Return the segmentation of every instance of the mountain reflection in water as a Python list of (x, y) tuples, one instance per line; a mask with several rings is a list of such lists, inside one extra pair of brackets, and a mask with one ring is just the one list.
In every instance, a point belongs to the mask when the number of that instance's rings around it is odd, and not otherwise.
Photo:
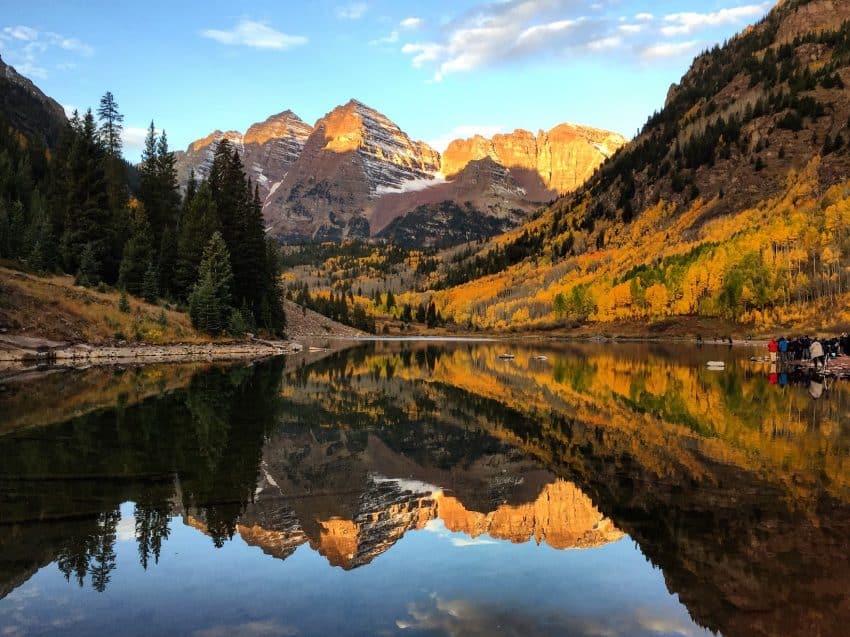
[[(63, 599), (78, 587), (57, 588), (48, 575), (57, 572), (87, 590), (116, 596), (168, 571), (184, 604), (191, 598), (190, 571), (216, 559), (231, 559), (249, 586), (297, 572), (302, 590), (287, 603), (323, 604), (308, 592), (321, 583), (353, 614), (334, 620), (342, 633), (469, 634), (475, 629), (533, 634), (702, 634), (703, 629), (728, 635), (839, 635), (850, 618), (850, 384), (836, 383), (814, 401), (804, 386), (772, 386), (769, 371), (747, 361), (749, 351), (614, 345), (513, 345), (514, 360), (499, 360), (505, 343), (378, 343), (367, 344), (312, 363), (292, 358), (243, 367), (198, 365), (70, 372), (3, 386), (0, 401), (0, 621), (12, 635), (32, 631), (90, 634), (97, 623), (87, 615), (59, 628), (33, 623), (33, 615), (47, 612), (49, 593)], [(284, 618), (253, 609), (220, 625), (222, 633), (317, 634), (331, 630), (330, 619)], [(387, 582), (383, 595), (374, 582), (355, 613), (350, 580), (327, 580), (309, 554), (369, 581), (374, 568)], [(640, 567), (643, 557), (661, 570), (669, 598), (628, 583), (652, 580), (652, 566)], [(449, 555), (432, 538), (445, 537), (454, 547), (477, 546), (478, 559)], [(204, 622), (190, 627), (174, 621), (163, 624), (174, 634), (203, 634)], [(133, 541), (139, 571), (132, 578), (121, 547)], [(261, 552), (266, 566), (235, 550), (234, 540)], [(704, 361), (721, 356), (728, 362), (724, 373), (705, 370)], [(449, 596), (457, 583), (439, 568), (467, 581), (465, 596)], [(206, 620), (222, 608), (194, 597)], [(584, 548), (564, 570), (558, 552)], [(518, 548), (528, 541), (556, 552), (532, 554)], [(425, 587), (414, 600), (408, 588), (418, 576)], [(173, 600), (157, 599), (165, 622)], [(234, 605), (250, 603), (234, 592)], [(576, 611), (558, 614), (558, 604)]]

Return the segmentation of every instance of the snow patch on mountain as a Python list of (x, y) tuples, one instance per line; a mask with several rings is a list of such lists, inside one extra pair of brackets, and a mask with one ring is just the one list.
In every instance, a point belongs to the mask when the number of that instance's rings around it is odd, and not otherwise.
[(388, 194), (394, 194), (413, 192), (419, 191), (445, 183), (447, 179), (440, 173), (435, 173), (432, 177), (411, 179), (399, 185), (381, 185), (376, 188), (374, 192), (375, 196), (382, 196)]

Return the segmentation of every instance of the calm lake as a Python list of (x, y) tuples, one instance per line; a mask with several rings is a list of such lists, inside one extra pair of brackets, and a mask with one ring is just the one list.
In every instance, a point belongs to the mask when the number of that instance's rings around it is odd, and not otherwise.
[[(746, 348), (614, 344), (367, 342), (346, 350), (277, 359), (249, 366), (200, 364), (62, 371), (0, 383), (0, 635), (186, 635), (195, 637), (321, 635), (490, 635), (661, 636), (846, 635), (850, 621), (850, 382), (825, 386), (773, 373)], [(726, 360), (724, 371), (706, 370), (707, 360)]]

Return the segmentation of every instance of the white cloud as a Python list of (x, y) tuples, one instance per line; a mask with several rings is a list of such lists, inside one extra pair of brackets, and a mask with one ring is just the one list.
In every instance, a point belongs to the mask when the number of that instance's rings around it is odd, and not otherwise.
[(445, 151), (451, 141), (458, 139), (464, 139), (479, 135), (489, 138), (496, 134), (505, 132), (505, 127), (501, 125), (471, 124), (455, 126), (449, 131), (437, 137), (427, 141), (428, 145), (441, 153)]
[(401, 52), (410, 57), (413, 67), (433, 69), (433, 81), (440, 81), (448, 75), (529, 60), (537, 62), (549, 58), (565, 58), (579, 56), (605, 56), (630, 54), (626, 61), (641, 57), (645, 59), (684, 56), (693, 52), (693, 46), (688, 43), (670, 41), (674, 37), (693, 34), (699, 31), (740, 24), (758, 17), (770, 7), (769, 0), (750, 0), (751, 4), (730, 7), (708, 12), (680, 12), (658, 17), (647, 11), (638, 11), (631, 17), (612, 15), (610, 11), (592, 11), (593, 6), (585, 0), (479, 0), (480, 3), (454, 18), (443, 20), (433, 33), (433, 37), (405, 43)]
[(291, 35), (276, 30), (266, 23), (243, 18), (231, 30), (206, 29), (201, 32), (202, 36), (227, 45), (240, 45), (259, 49), (284, 50), (305, 44), (309, 41), (305, 36)]
[(645, 47), (640, 51), (641, 57), (648, 60), (675, 57), (681, 56), (694, 53), (699, 45), (699, 41), (692, 40), (683, 42), (664, 42), (651, 45)]
[(38, 38), (38, 31), (28, 26), (19, 25), (17, 26), (6, 27), (2, 30), (4, 34), (16, 40), (33, 41)]
[(527, 59), (540, 59), (546, 56), (561, 56), (572, 52), (598, 49), (600, 44), (610, 45), (613, 41), (605, 39), (614, 35), (611, 20), (603, 15), (588, 16), (583, 14), (588, 5), (578, 0), (504, 0), (500, 2), (481, 4), (472, 8), (459, 18), (443, 24), (435, 39), (406, 44), (401, 51), (410, 56), (414, 67), (434, 66), (434, 81), (441, 81), (446, 75), (471, 71), (480, 68)]
[(28, 61), (25, 61), (14, 64), (15, 69), (22, 75), (29, 78), (44, 79), (48, 77), (48, 73), (47, 69), (32, 62)]
[(64, 38), (58, 34), (49, 34), (49, 36), (56, 38), (56, 42), (58, 46), (67, 51), (74, 52), (84, 56), (91, 56), (94, 52), (94, 48), (75, 38)]
[(561, 20), (542, 25), (536, 25), (528, 28), (521, 32), (517, 38), (517, 44), (523, 44), (533, 42), (537, 42), (556, 34), (575, 28), (582, 20)]
[(117, 525), (116, 530), (116, 536), (118, 541), (124, 542), (134, 540), (136, 539), (135, 524), (136, 521), (133, 515), (128, 516), (122, 515), (120, 520)]
[(403, 29), (416, 29), (422, 26), (423, 22), (422, 18), (416, 17), (409, 17), (402, 20), (399, 25)]
[(368, 5), (365, 3), (359, 2), (356, 2), (345, 5), (336, 7), (336, 16), (341, 19), (354, 20), (360, 19), (368, 11)]
[(663, 19), (668, 24), (661, 29), (662, 33), (667, 36), (684, 35), (689, 34), (701, 29), (742, 22), (761, 16), (770, 6), (769, 2), (722, 9), (717, 11), (704, 13), (692, 12), (683, 12), (666, 15)]
[(418, 68), (424, 65), (425, 63), (434, 61), (438, 59), (442, 49), (439, 45), (431, 43), (407, 43), (402, 48), (402, 53), (413, 55), (412, 62), (414, 67)]
[(393, 31), (386, 36), (373, 40), (369, 41), (369, 45), (383, 45), (394, 44), (399, 41), (399, 31)]
[(191, 635), (194, 637), (229, 637), (233, 635), (241, 635), (247, 637), (290, 637), (298, 634), (298, 632), (294, 627), (282, 624), (273, 620), (267, 620), (265, 621), (252, 621), (240, 624), (230, 625), (215, 625), (207, 628), (195, 630)]
[(400, 31), (411, 31), (419, 28), (424, 22), (421, 18), (415, 17), (409, 17), (400, 21), (397, 28), (392, 31), (386, 36), (369, 41), (369, 45), (385, 45), (398, 43), (401, 38)]
[(617, 48), (623, 44), (622, 38), (617, 36), (609, 36), (592, 41), (587, 44), (587, 48), (592, 51), (600, 51)]
[[(49, 31), (43, 31), (24, 25), (4, 26), (0, 32), (0, 42), (4, 49), (4, 55), (20, 74), (33, 78), (43, 79), (48, 76), (47, 65), (43, 59), (44, 55), (54, 49), (58, 49), (81, 56), (88, 57), (94, 54), (94, 47), (76, 38), (70, 38), (58, 33)], [(57, 70), (67, 70), (73, 67), (73, 62), (66, 59), (56, 65)]]
[(483, 538), (462, 538), (456, 537), (451, 540), (452, 545), (459, 548), (476, 546), (498, 544), (495, 541)]
[[(121, 138), (125, 149), (135, 150), (139, 150), (143, 148), (148, 131), (148, 127), (124, 127)], [(161, 130), (155, 129), (155, 133), (159, 136), (162, 132)]]
[(633, 34), (641, 32), (644, 28), (644, 26), (639, 24), (623, 24), (618, 27), (619, 31), (628, 34)]

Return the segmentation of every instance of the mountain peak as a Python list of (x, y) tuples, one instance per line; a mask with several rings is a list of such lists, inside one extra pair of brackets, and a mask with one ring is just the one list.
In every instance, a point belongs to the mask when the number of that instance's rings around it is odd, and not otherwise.
[(352, 107), (365, 109), (370, 110), (375, 110), (355, 98), (350, 98), (343, 107)]
[(256, 123), (249, 127), (244, 136), (244, 144), (263, 144), (271, 140), (295, 137), (303, 142), (312, 131), (312, 127), (306, 123), (291, 110), (286, 110), (277, 114), (269, 116), (265, 121)]
[(241, 143), (242, 135), (237, 131), (230, 130), (228, 131), (222, 131), (217, 129), (205, 137), (194, 141), (189, 146), (187, 152), (196, 152), (212, 145), (216, 145), (223, 137), (229, 140), (227, 141), (234, 141), (239, 140)]
[(304, 122), (295, 112), (290, 109), (287, 109), (279, 113), (269, 116), (265, 121), (278, 120), (292, 120), (300, 122)]

